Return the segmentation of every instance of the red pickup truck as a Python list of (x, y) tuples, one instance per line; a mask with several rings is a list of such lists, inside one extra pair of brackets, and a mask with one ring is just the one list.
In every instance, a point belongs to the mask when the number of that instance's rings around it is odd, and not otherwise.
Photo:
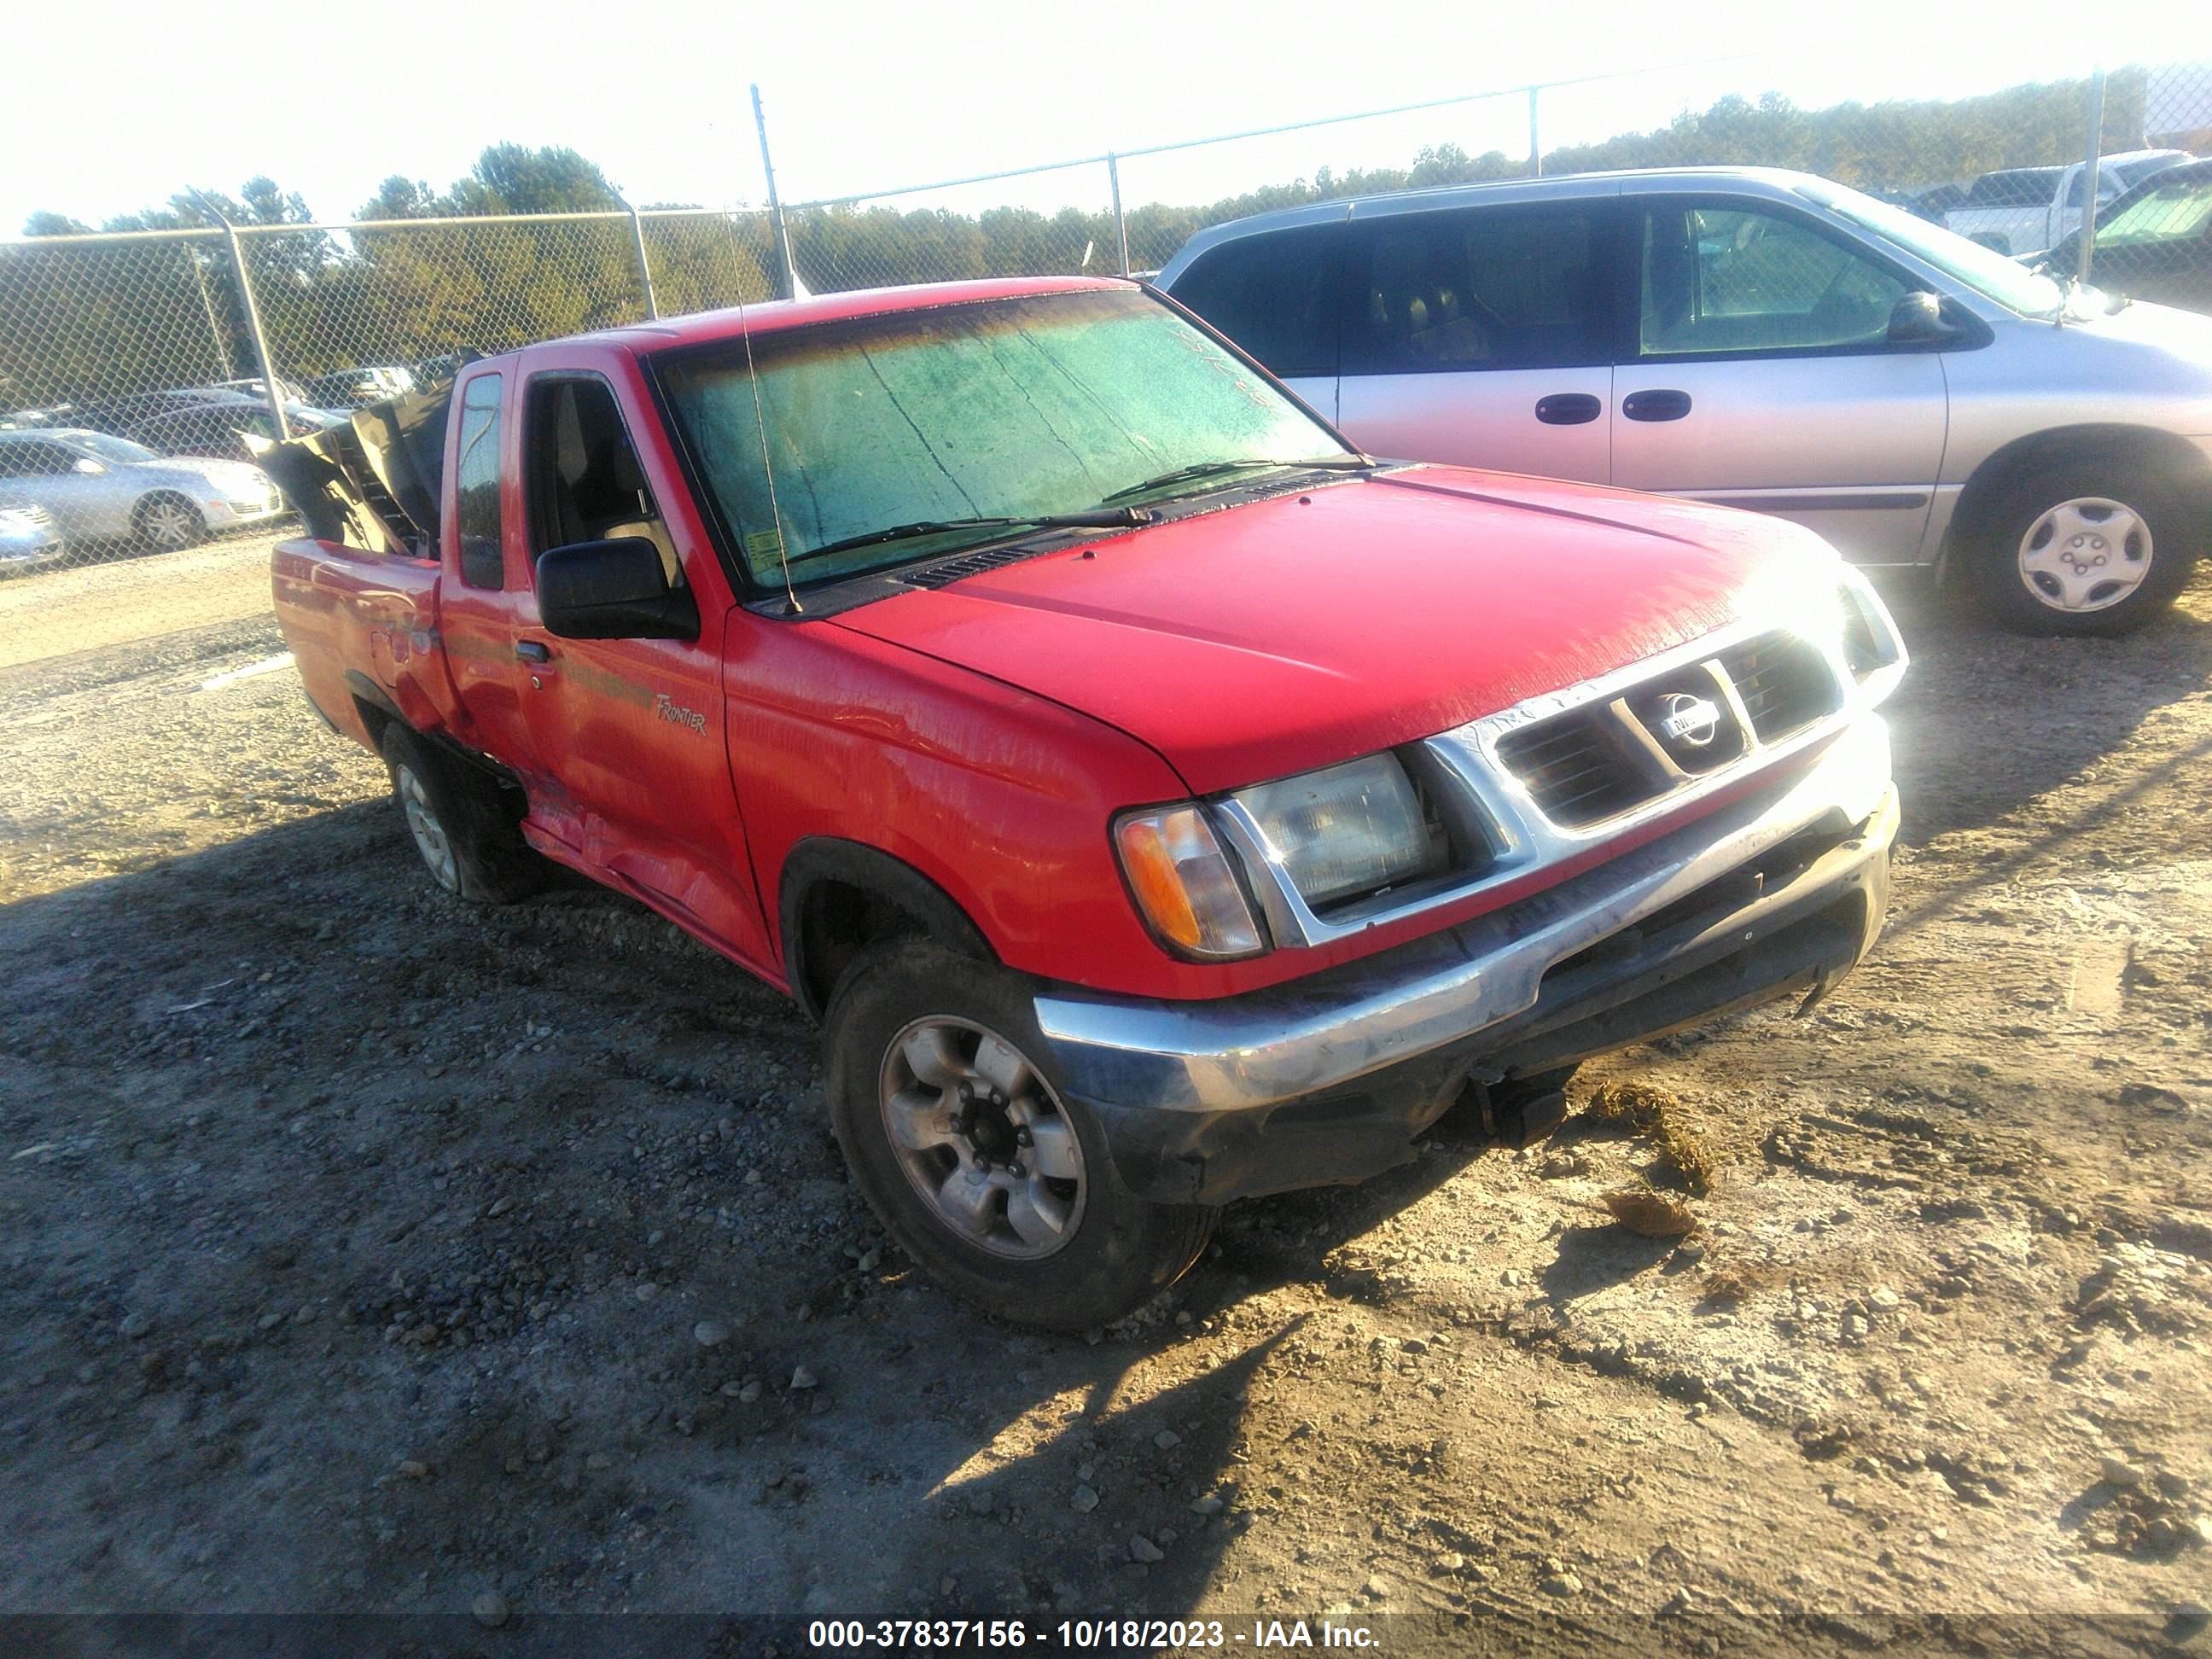
[(1364, 457), (1232, 344), (1158, 295), (1127, 282), (1031, 279), (848, 295), (614, 330), (465, 363), (448, 387), (377, 407), (268, 457), (308, 527), (274, 555), (275, 605), (312, 702), (334, 729), (383, 755), (415, 843), (436, 880), (466, 900), (515, 898), (554, 861), (631, 895), (794, 1000), (825, 1030), (827, 1110), (858, 1184), (899, 1243), (936, 1279), (1009, 1320), (1079, 1328), (1132, 1309), (1189, 1266), (1225, 1200), (1377, 1173), (1455, 1102), (1506, 1139), (1548, 1133), (1566, 1072), (1582, 1060), (1723, 1012), (1827, 990), (1879, 931), (1898, 809), (1880, 702), (1906, 660), (1883, 604), (1817, 537), (1779, 520), (1617, 491)]

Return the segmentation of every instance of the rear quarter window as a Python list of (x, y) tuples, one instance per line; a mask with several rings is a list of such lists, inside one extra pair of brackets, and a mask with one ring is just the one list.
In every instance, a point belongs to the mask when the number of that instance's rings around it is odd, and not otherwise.
[(1279, 231), (1236, 240), (1202, 255), (1175, 285), (1173, 296), (1220, 331), (1279, 378), (1327, 377), (1338, 373), (1338, 276), (1343, 227), (1328, 225)]

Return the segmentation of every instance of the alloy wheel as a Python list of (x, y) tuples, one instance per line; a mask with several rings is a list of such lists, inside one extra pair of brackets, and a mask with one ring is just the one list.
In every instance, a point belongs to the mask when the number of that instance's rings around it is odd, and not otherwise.
[(884, 1127), (910, 1184), (933, 1217), (962, 1240), (1000, 1257), (1034, 1261), (1053, 1255), (1073, 1237), (1081, 1220), (1087, 1188), (1079, 1138), (1048, 1083), (1014, 1043), (986, 1026), (951, 1016), (934, 1016), (910, 1023), (890, 1044), (880, 1069), (879, 1096)]
[(458, 861), (450, 839), (438, 818), (422, 781), (410, 767), (403, 764), (395, 769), (395, 787), (411, 836), (421, 856), (441, 886), (452, 892), (459, 892)]

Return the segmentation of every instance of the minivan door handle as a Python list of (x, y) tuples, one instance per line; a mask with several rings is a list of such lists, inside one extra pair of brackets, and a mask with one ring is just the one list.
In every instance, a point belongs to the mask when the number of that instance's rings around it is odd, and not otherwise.
[(1691, 411), (1692, 398), (1685, 392), (1670, 388), (1633, 392), (1622, 402), (1621, 413), (1629, 419), (1647, 422), (1666, 422), (1681, 419)]
[(1556, 425), (1575, 425), (1595, 421), (1602, 412), (1602, 404), (1596, 396), (1583, 393), (1559, 393), (1542, 397), (1534, 405), (1535, 416), (1540, 422)]
[(514, 652), (518, 659), (535, 665), (542, 665), (549, 662), (551, 655), (549, 647), (540, 641), (533, 640), (521, 640), (515, 644)]

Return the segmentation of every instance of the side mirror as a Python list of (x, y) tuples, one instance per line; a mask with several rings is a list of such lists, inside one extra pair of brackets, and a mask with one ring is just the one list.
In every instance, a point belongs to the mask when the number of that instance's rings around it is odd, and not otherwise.
[(103, 463), (88, 457), (78, 459), (74, 464), (74, 471), (79, 474), (90, 477), (104, 476), (107, 469)]
[(700, 617), (690, 589), (670, 586), (659, 548), (648, 538), (628, 537), (558, 547), (540, 554), (537, 562), (537, 592), (543, 625), (556, 636), (577, 639), (696, 638)]
[(1948, 342), (1959, 337), (1962, 331), (1944, 314), (1939, 296), (1932, 293), (1918, 291), (1905, 295), (1896, 302), (1890, 317), (1886, 337), (1890, 343), (1903, 344), (1932, 344)]

